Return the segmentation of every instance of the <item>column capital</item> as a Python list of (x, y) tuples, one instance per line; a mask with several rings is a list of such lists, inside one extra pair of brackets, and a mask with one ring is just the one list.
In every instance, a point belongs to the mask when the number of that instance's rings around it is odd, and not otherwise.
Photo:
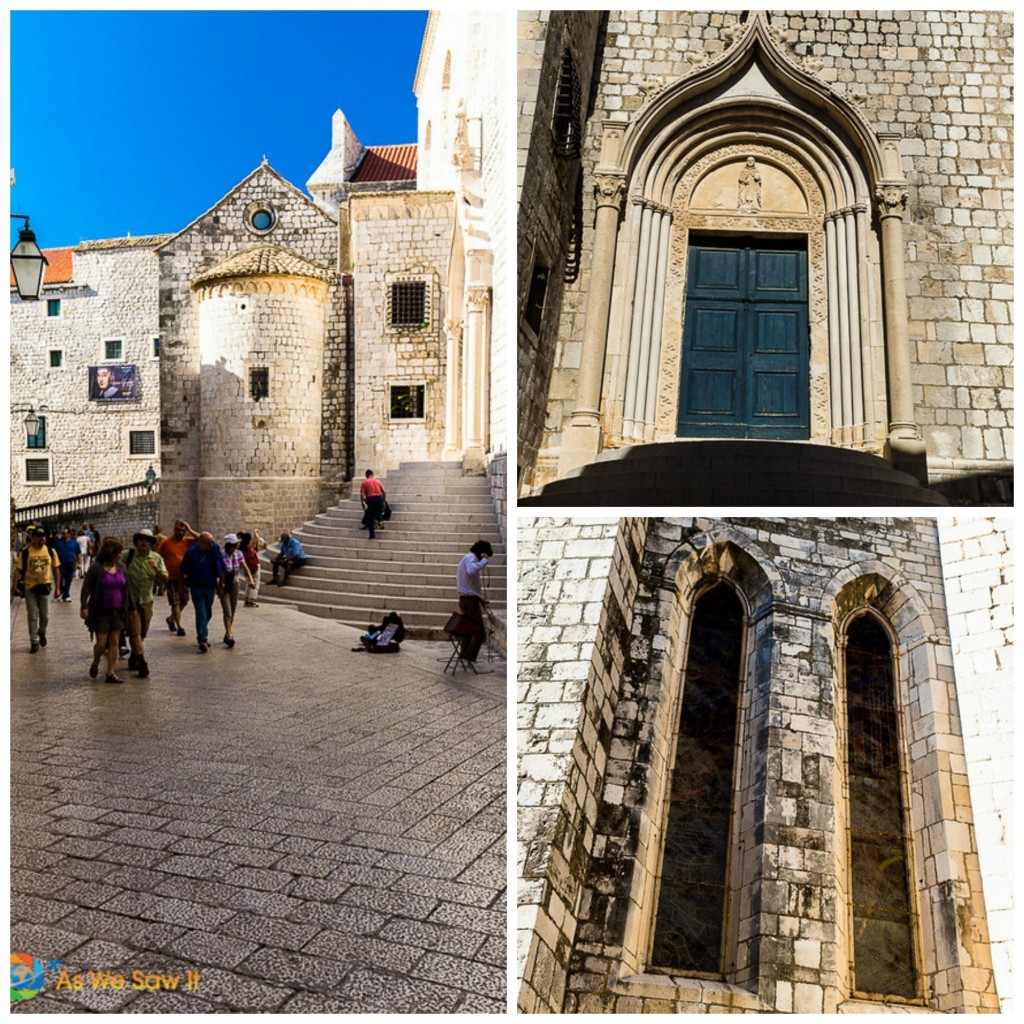
[(471, 285), (466, 288), (465, 293), (465, 299), (467, 310), (478, 311), (486, 308), (490, 300), (491, 288), (486, 285)]
[(461, 339), (464, 323), (462, 319), (445, 319), (444, 326), (446, 336), (457, 341)]
[(875, 199), (880, 218), (897, 217), (901, 218), (907, 203), (908, 195), (906, 184), (901, 182), (895, 182), (887, 183), (883, 182), (876, 187)]
[(621, 173), (598, 173), (594, 177), (594, 189), (597, 207), (611, 207), (617, 210), (621, 209), (625, 195), (626, 187), (625, 175)]

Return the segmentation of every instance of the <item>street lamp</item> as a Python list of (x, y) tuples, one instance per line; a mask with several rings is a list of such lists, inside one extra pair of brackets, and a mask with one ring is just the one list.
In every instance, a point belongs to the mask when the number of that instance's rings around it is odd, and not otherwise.
[(21, 299), (38, 299), (41, 293), (44, 275), (48, 260), (37, 245), (35, 233), (30, 229), (28, 216), (11, 214), (11, 219), (21, 219), (25, 221), (24, 227), (19, 230), (19, 239), (11, 253), (11, 262), (18, 294)]
[(26, 429), (27, 434), (34, 438), (37, 436), (40, 420), (34, 409), (30, 407), (26, 416), (23, 422)]

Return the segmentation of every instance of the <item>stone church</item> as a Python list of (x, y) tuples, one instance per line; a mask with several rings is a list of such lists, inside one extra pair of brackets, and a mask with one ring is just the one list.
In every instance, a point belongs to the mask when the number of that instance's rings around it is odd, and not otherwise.
[(622, 492), (651, 504), (1012, 504), (1011, 280), (1012, 268), (1012, 16), (1006, 12), (700, 12), (552, 11), (519, 14), (518, 492), (538, 504), (619, 504)]
[[(342, 496), (368, 466), (382, 476), (406, 462), (461, 464), (466, 474), (487, 475), (502, 528), (505, 502), (505, 389), (491, 381), (506, 359), (507, 202), (502, 107), (504, 57), (494, 19), (479, 12), (431, 12), (413, 85), (419, 111), (417, 142), (365, 147), (339, 109), (332, 118), (330, 151), (302, 189), (282, 177), (266, 159), (228, 193), (175, 235), (87, 243), (67, 250), (40, 303), (12, 303), (12, 363), (12, 475), (19, 504), (36, 503), (139, 481), (150, 463), (160, 479), (161, 519), (183, 518), (222, 533), (243, 523), (271, 535), (309, 519)], [(89, 362), (104, 366), (119, 379), (130, 369), (134, 388), (124, 401), (94, 401), (84, 388)], [(46, 402), (50, 448), (22, 442), (24, 408)], [(101, 440), (109, 457), (90, 461), (89, 450)], [(126, 452), (145, 433), (144, 455)]]
[(1009, 838), (1013, 780), (1012, 573), (1009, 520), (686, 518), (519, 519), (518, 908), (519, 1009), (523, 1012), (1012, 1012), (1013, 862)]

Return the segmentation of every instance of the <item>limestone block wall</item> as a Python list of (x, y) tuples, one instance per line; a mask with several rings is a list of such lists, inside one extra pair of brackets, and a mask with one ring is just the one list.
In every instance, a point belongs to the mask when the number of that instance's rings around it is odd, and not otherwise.
[[(581, 85), (583, 117), (587, 116), (602, 13), (591, 11), (519, 11), (517, 20), (518, 89), (517, 100), (518, 143), (517, 158), (518, 217), (517, 290), (518, 455), (520, 480), (534, 481), (534, 469), (542, 448), (560, 434), (563, 403), (548, 404), (553, 369), (557, 363), (563, 374), (579, 367), (578, 350), (574, 355), (563, 350), (558, 337), (583, 314), (585, 290), (567, 287), (573, 226), (582, 227), (577, 206), (583, 187), (580, 160), (557, 156), (551, 125), (563, 49), (569, 48), (575, 60)], [(550, 270), (540, 330), (535, 332), (524, 316), (533, 270), (538, 265)]]
[[(915, 413), (928, 445), (931, 478), (1006, 471), (1012, 458), (1011, 291), (1012, 269), (1012, 17), (1007, 11), (828, 12), (772, 11), (771, 24), (787, 34), (796, 55), (821, 62), (817, 77), (857, 106), (875, 132), (897, 132), (909, 193), (904, 222)], [(601, 65), (584, 130), (582, 248), (578, 281), (566, 286), (556, 337), (545, 337), (545, 352), (529, 356), (531, 363), (553, 359), (546, 426), (535, 483), (552, 477), (563, 423), (574, 402), (593, 245), (594, 203), (591, 184), (599, 156), (603, 119), (635, 114), (649, 91), (674, 81), (689, 63), (724, 51), (726, 30), (738, 20), (740, 12), (610, 11), (595, 44)], [(536, 117), (534, 137), (547, 134), (544, 108), (538, 101), (535, 109), (522, 108), (520, 139), (528, 138), (530, 118)], [(530, 158), (529, 174), (545, 204), (558, 204), (542, 175), (546, 161)], [(535, 64), (527, 62), (525, 104), (533, 103)], [(541, 412), (521, 413), (521, 423), (537, 426)], [(519, 284), (522, 299), (526, 254), (520, 249)], [(540, 33), (539, 21), (527, 33)]]
[[(445, 343), (442, 331), (448, 305), (444, 289), (453, 228), (453, 194), (439, 191), (352, 195), (349, 204), (353, 269), (355, 340), (355, 453), (357, 473), (371, 467), (381, 476), (404, 461), (440, 460), (444, 442), (445, 404)], [(425, 280), (429, 297), (429, 322), (422, 328), (392, 327), (388, 320), (388, 293), (395, 279)], [(388, 386), (425, 385), (423, 419), (391, 419)]]
[[(335, 221), (264, 163), (212, 208), (159, 248), (160, 319), (163, 355), (161, 382), (161, 434), (165, 460), (161, 499), (164, 519), (185, 518), (198, 528), (205, 527), (204, 515), (237, 529), (245, 508), (231, 505), (230, 490), (225, 488), (228, 505), (201, 509), (198, 482), (203, 466), (200, 381), (205, 358), (218, 359), (214, 352), (201, 353), (199, 301), (190, 286), (197, 276), (232, 255), (262, 245), (278, 245), (321, 267), (337, 267), (338, 227)], [(345, 302), (341, 278), (330, 285), (324, 305), (322, 368), (322, 420), (319, 479), (327, 489), (339, 490), (347, 470), (346, 424), (348, 395)], [(269, 233), (257, 233), (248, 224), (246, 213), (256, 202), (270, 205), (276, 213), (276, 224)], [(271, 535), (316, 513), (321, 505), (319, 495), (308, 509), (291, 511), (285, 521), (273, 520), (268, 527)], [(265, 508), (292, 507), (290, 497), (269, 498)], [(290, 439), (278, 433), (277, 444), (286, 446)]]
[[(624, 521), (605, 588), (596, 585), (597, 565), (587, 565), (590, 600), (605, 599), (596, 634), (592, 625), (579, 636), (593, 647), (575, 648), (570, 630), (584, 617), (562, 606), (557, 573), (573, 572), (584, 556), (608, 558), (613, 525), (601, 521), (601, 551), (588, 551), (567, 520), (523, 521), (520, 546), (520, 1008), (571, 1012), (991, 1012), (997, 1009), (935, 520), (728, 518)], [(738, 758), (736, 854), (730, 876), (727, 975), (719, 982), (648, 970), (648, 947), (676, 713), (694, 593), (711, 580), (728, 579), (742, 595), (748, 621)], [(922, 999), (911, 1005), (853, 997), (841, 633), (846, 616), (869, 607), (893, 627), (907, 797), (906, 834), (918, 917)]]
[[(153, 355), (153, 340), (161, 334), (157, 297), (158, 265), (151, 238), (148, 245), (128, 239), (107, 243), (84, 243), (73, 252), (73, 283), (45, 288), (40, 301), (21, 301), (12, 291), (10, 373), (12, 406), (33, 406), (38, 412), (45, 403), (46, 449), (27, 449), (24, 411), (11, 411), (11, 489), (17, 506), (25, 506), (141, 481), (151, 463), (160, 475), (160, 360)], [(123, 357), (110, 363), (136, 365), (138, 401), (102, 405), (89, 401), (88, 367), (106, 363), (104, 341), (121, 340)], [(25, 458), (49, 458), (51, 484), (26, 484)], [(132, 457), (129, 447), (129, 431), (153, 431), (157, 454)], [(60, 299), (60, 316), (49, 317), (47, 299)], [(50, 365), (50, 350), (62, 352), (62, 365), (56, 369)]]
[(1012, 524), (1009, 519), (961, 518), (941, 521), (939, 528), (958, 697), (987, 908), (997, 989), (1003, 1014), (1013, 1011), (1013, 877), (1012, 815), (1014, 782), (1013, 604), (1014, 554), (1012, 546)]
[(587, 860), (593, 851), (595, 819), (611, 742), (611, 723), (618, 697), (617, 678), (625, 654), (619, 642), (628, 632), (636, 586), (635, 567), (645, 539), (645, 520), (619, 521), (587, 518), (519, 520), (519, 609), (518, 834), (517, 839), (519, 1008), (524, 1012), (560, 1012), (566, 989), (568, 960), (574, 942)]

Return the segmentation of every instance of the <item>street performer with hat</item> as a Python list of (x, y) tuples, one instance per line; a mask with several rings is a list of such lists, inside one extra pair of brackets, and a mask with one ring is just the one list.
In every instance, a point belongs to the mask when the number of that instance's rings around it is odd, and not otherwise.
[(168, 576), (166, 566), (162, 558), (154, 549), (156, 545), (155, 535), (149, 530), (141, 530), (133, 535), (133, 550), (128, 552), (125, 560), (127, 579), (133, 607), (128, 611), (126, 624), (131, 646), (131, 652), (128, 662), (128, 670), (135, 670), (140, 678), (149, 677), (149, 667), (144, 656), (144, 643), (153, 615), (154, 585), (166, 582)]

